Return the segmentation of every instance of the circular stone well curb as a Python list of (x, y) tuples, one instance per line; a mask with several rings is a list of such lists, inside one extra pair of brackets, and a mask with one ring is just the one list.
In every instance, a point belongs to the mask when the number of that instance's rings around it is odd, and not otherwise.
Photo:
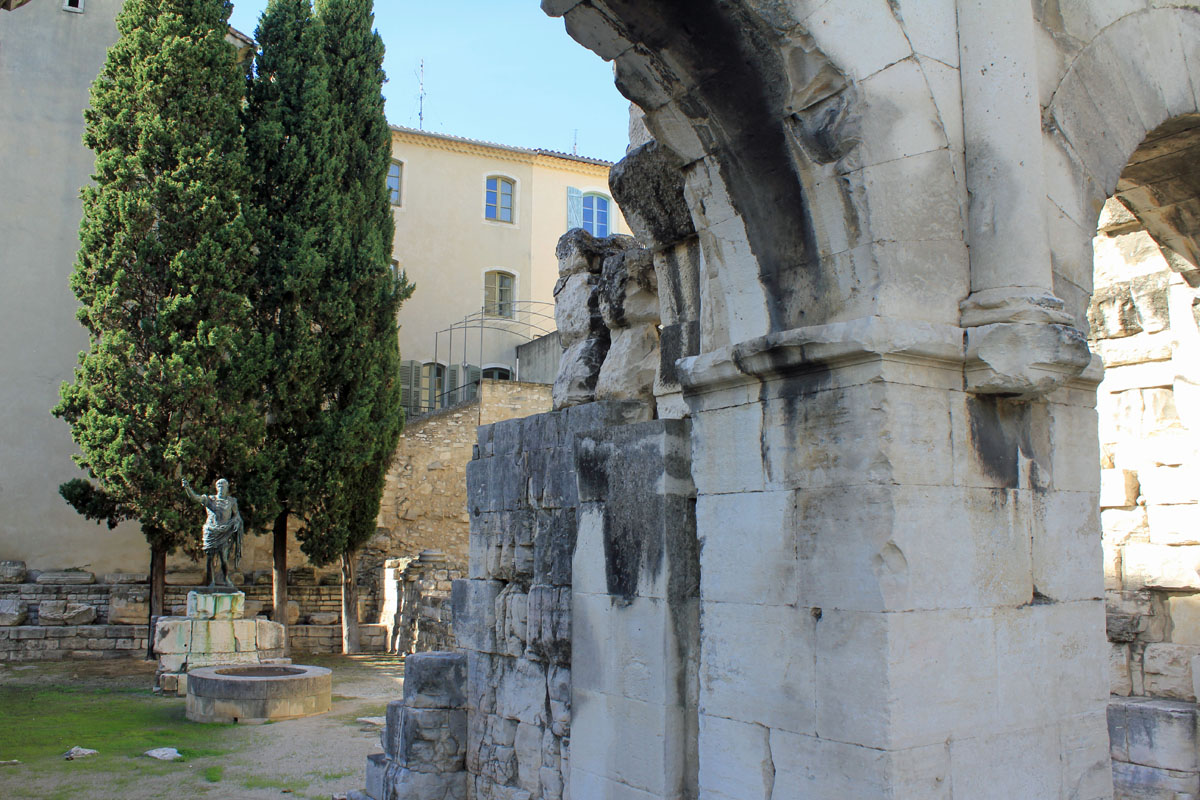
[(198, 722), (253, 723), (289, 719), (324, 713), (331, 708), (331, 672), (328, 668), (300, 665), (235, 665), (196, 668), (188, 673), (186, 708), (187, 719)]

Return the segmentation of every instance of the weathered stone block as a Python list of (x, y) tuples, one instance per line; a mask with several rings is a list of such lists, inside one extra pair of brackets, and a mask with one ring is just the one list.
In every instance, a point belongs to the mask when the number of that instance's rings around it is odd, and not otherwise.
[(23, 624), (28, 616), (28, 607), (26, 603), (18, 598), (12, 597), (0, 598), (0, 626), (18, 626)]
[(496, 680), (496, 713), (501, 716), (539, 726), (546, 724), (547, 691), (546, 674), (542, 666), (534, 662), (522, 659), (499, 659)]
[(1162, 545), (1138, 542), (1128, 542), (1123, 549), (1122, 557), (1123, 584), (1125, 589), (1152, 588), (1200, 591), (1200, 546), (1169, 547)]
[(1200, 795), (1200, 773), (1190, 772), (1181, 772), (1120, 761), (1114, 761), (1112, 765), (1113, 784), (1117, 797), (1135, 800), (1180, 800)]
[(131, 590), (123, 587), (113, 589), (109, 596), (108, 619), (109, 624), (145, 624), (149, 619), (148, 589), (139, 587)]
[(53, 570), (40, 573), (35, 581), (40, 585), (87, 585), (95, 583), (95, 577), (93, 573), (80, 570)]
[(1131, 699), (1124, 702), (1125, 729), (1128, 760), (1141, 765), (1181, 771), (1200, 771), (1200, 750), (1198, 746), (1198, 710), (1194, 703), (1154, 699)]
[(431, 708), (456, 709), (464, 707), (466, 699), (467, 663), (465, 654), (458, 652), (429, 652), (410, 654), (405, 660), (404, 696), (406, 705), (412, 708)]
[(181, 586), (198, 586), (202, 584), (204, 580), (204, 571), (197, 569), (190, 569), (188, 570), (169, 570), (166, 574), (164, 578), (166, 585)]
[(1200, 646), (1154, 642), (1146, 645), (1143, 655), (1143, 665), (1146, 694), (1156, 697), (1195, 701), (1196, 697), (1193, 684), (1192, 667), (1192, 659), (1200, 654)]
[(453, 582), (452, 601), (455, 637), (459, 647), (488, 653), (496, 652), (497, 644), (495, 634), (496, 627), (495, 604), (503, 585), (500, 581), (484, 580), (457, 580)]
[(209, 620), (193, 619), (192, 623), (191, 642), (191, 651), (194, 660), (199, 654), (219, 654), (234, 653), (236, 649), (232, 620)]
[(284, 646), (284, 636), (285, 628), (283, 624), (271, 621), (264, 618), (258, 618), (254, 620), (256, 634), (256, 642), (258, 650), (281, 650)]
[(5, 560), (0, 562), (0, 584), (21, 583), (25, 581), (27, 571), (25, 562), (16, 560)]
[(192, 649), (192, 621), (184, 616), (160, 616), (154, 629), (154, 651), (163, 654), (184, 654)]
[(222, 620), (239, 619), (244, 617), (245, 594), (241, 592), (208, 592), (192, 591), (187, 594), (188, 616), (195, 619), (213, 619)]
[(568, 346), (561, 357), (559, 371), (554, 384), (553, 393), (553, 409), (558, 410), (591, 402), (596, 399), (595, 392), (601, 368), (610, 346), (610, 337), (606, 328), (603, 333), (580, 340)]
[(96, 610), (94, 606), (84, 603), (79, 603), (64, 601), (43, 601), (38, 606), (38, 620), (40, 625), (89, 625), (96, 617)]
[(116, 572), (118, 573), (108, 573), (103, 576), (103, 583), (114, 585), (135, 584), (144, 584), (148, 583), (149, 578), (148, 574), (144, 573)]

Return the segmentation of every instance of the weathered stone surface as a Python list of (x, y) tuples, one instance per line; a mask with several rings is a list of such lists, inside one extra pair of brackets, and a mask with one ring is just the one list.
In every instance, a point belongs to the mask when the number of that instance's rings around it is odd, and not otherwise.
[(233, 591), (212, 592), (204, 591), (192, 591), (187, 594), (187, 616), (194, 619), (216, 619), (220, 620), (239, 619), (245, 617), (245, 593)]
[(43, 585), (87, 585), (95, 583), (95, 574), (80, 570), (52, 570), (42, 572), (37, 576), (36, 583)]
[(553, 408), (557, 410), (594, 401), (597, 381), (610, 344), (609, 334), (606, 329), (602, 335), (580, 340), (569, 346), (564, 351), (552, 392)]
[(428, 652), (411, 654), (405, 660), (404, 700), (406, 705), (411, 708), (459, 709), (463, 707), (466, 701), (467, 662), (465, 654), (456, 652)]
[(143, 584), (148, 583), (149, 577), (147, 573), (119, 572), (114, 573), (108, 573), (103, 576), (103, 583), (115, 585), (130, 584)]
[(657, 324), (661, 321), (658, 304), (657, 279), (653, 260), (649, 251), (637, 247), (605, 258), (598, 285), (599, 306), (604, 323), (610, 330), (642, 324)]
[(1200, 654), (1200, 646), (1155, 642), (1146, 645), (1143, 657), (1143, 666), (1145, 678), (1145, 693), (1155, 697), (1192, 701), (1196, 699), (1192, 673), (1192, 660)]
[(563, 347), (567, 348), (579, 341), (602, 333), (605, 327), (604, 321), (600, 311), (600, 284), (598, 276), (590, 273), (579, 273), (560, 280), (556, 287), (555, 300), (555, 321)]
[(203, 570), (193, 569), (188, 570), (168, 570), (164, 578), (166, 585), (189, 586), (198, 586), (202, 584), (205, 576)]
[(634, 400), (648, 405), (654, 402), (654, 385), (659, 366), (659, 334), (656, 324), (645, 324), (621, 329), (614, 332), (611, 344), (599, 373), (594, 390), (595, 400)]
[(1200, 591), (1200, 546), (1172, 547), (1150, 543), (1128, 542), (1122, 550), (1122, 570), (1125, 589), (1153, 588)]
[(614, 197), (620, 205), (625, 218), (639, 239), (657, 249), (673, 245), (695, 235), (695, 228), (684, 195), (684, 182), (680, 160), (669, 150), (653, 140), (632, 150), (610, 170), (610, 185)]
[(146, 624), (149, 619), (149, 606), (148, 597), (143, 593), (119, 593), (115, 591), (110, 595), (108, 613), (108, 623), (113, 624)]
[(26, 603), (18, 598), (8, 597), (0, 598), (0, 627), (22, 625), (28, 617), (28, 608)]
[(967, 365), (965, 372), (969, 390), (976, 393), (1026, 396), (1040, 394), (1079, 374), (1090, 363), (1091, 355), (1084, 337), (1073, 327), (1067, 325), (1018, 323), (997, 323), (969, 328), (967, 334)]
[(39, 624), (44, 626), (73, 625), (89, 625), (96, 617), (96, 608), (90, 604), (61, 601), (43, 601), (37, 606)]
[(334, 625), (339, 623), (340, 618), (340, 614), (333, 612), (317, 612), (309, 615), (308, 618), (309, 624), (318, 625)]
[(0, 584), (20, 583), (25, 580), (27, 572), (25, 562), (14, 560), (0, 561)]

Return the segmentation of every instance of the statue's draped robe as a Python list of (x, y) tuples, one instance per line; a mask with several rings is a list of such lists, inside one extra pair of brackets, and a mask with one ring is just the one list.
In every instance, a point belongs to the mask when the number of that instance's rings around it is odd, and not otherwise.
[(234, 567), (240, 562), (244, 529), (241, 517), (234, 509), (234, 499), (228, 497), (223, 499), (215, 495), (202, 495), (201, 500), (207, 511), (207, 518), (203, 528), (203, 548), (206, 554), (216, 552), (227, 552)]

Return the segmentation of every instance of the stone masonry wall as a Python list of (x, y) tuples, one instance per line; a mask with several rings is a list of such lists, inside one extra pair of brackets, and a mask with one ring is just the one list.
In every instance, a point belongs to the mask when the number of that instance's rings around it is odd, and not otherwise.
[(1101, 454), (1100, 516), (1104, 542), (1108, 637), (1111, 649), (1111, 699), (1109, 716), (1116, 798), (1193, 796), (1200, 791), (1200, 743), (1194, 677), (1200, 677), (1200, 474), (1197, 433), (1200, 429), (1200, 333), (1197, 328), (1200, 294), (1169, 266), (1157, 244), (1117, 200), (1107, 202), (1094, 244), (1096, 285), (1089, 314), (1092, 347), (1105, 361), (1105, 377), (1098, 390)]
[(454, 628), (459, 647), (467, 652), (468, 735), (466, 763), (476, 800), (519, 798), (526, 800), (557, 800), (564, 797), (569, 772), (571, 731), (571, 586), (579, 501), (573, 446), (577, 434), (631, 421), (641, 412), (636, 403), (594, 403), (479, 428), (478, 453), (467, 469), (468, 497), (472, 521), (469, 580), (454, 582)]
[(480, 399), (416, 419), (407, 425), (399, 443), (393, 465), (387, 476), (378, 522), (379, 534), (368, 546), (386, 552), (391, 557), (406, 554), (415, 555), (423, 549), (440, 549), (458, 563), (466, 563), (468, 550), (469, 520), (466, 506), (465, 471), (472, 454), (476, 426), (550, 410), (550, 386), (504, 381), (482, 381)]
[(462, 566), (451, 562), (441, 551), (426, 550), (400, 570), (395, 572), (396, 608), (391, 627), (389, 652), (405, 654), (453, 649), (454, 644), (451, 594), (453, 581), (463, 578), (466, 572)]

